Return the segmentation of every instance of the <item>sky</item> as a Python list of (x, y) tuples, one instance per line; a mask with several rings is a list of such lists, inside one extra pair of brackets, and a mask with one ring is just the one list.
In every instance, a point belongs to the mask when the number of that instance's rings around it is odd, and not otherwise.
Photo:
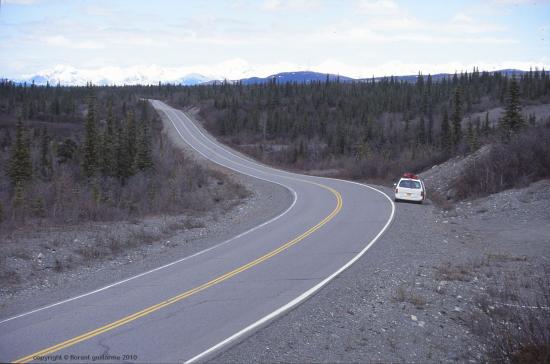
[(205, 1), (129, 0), (0, 0), (0, 77), (18, 78), (43, 72), (75, 70), (112, 76), (144, 72), (160, 79), (195, 72), (211, 78), (235, 79), (252, 76), (265, 76), (279, 72), (307, 70), (357, 77), (449, 72), (470, 70), (476, 65), (480, 70), (545, 68), (550, 70), (550, 1), (509, 0), (459, 1), (337, 0), (211, 0)]

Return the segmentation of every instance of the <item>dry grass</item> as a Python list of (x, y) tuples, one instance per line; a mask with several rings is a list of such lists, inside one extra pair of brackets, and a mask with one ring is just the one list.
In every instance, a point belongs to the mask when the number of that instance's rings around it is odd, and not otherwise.
[(446, 198), (440, 192), (433, 190), (429, 190), (428, 198), (431, 200), (434, 205), (443, 210), (448, 211), (454, 209), (454, 205), (452, 201)]
[[(496, 363), (550, 363), (550, 276), (546, 268), (544, 276), (532, 280), (533, 284), (530, 294), (525, 294), (515, 278), (506, 277), (502, 283), (508, 292), (504, 294), (479, 296), (476, 300), (478, 309), (472, 313), (469, 322), (473, 332), (482, 340), (488, 348), (487, 362)], [(517, 298), (510, 302), (512, 297)], [(501, 301), (496, 303), (495, 299)]]
[(396, 302), (407, 302), (412, 304), (418, 308), (421, 308), (427, 304), (427, 301), (425, 297), (415, 292), (412, 288), (408, 288), (402, 285), (397, 287), (394, 298)]
[(496, 262), (522, 262), (527, 261), (527, 256), (524, 255), (520, 256), (504, 254), (487, 254), (487, 258), (489, 261)]
[(437, 280), (444, 281), (458, 281), (469, 282), (471, 279), (471, 275), (473, 271), (474, 267), (468, 264), (454, 264), (450, 262), (447, 262), (437, 267), (436, 266), (435, 276)]
[(15, 271), (11, 269), (5, 267), (1, 267), (3, 268), (0, 268), (0, 281), (4, 282), (3, 283), (3, 287), (5, 285), (12, 284), (16, 284), (20, 282), (21, 278), (19, 274)]
[(189, 218), (185, 218), (183, 219), (174, 221), (166, 223), (166, 227), (165, 228), (167, 232), (172, 232), (184, 230), (189, 230), (199, 228), (204, 228), (205, 224), (201, 221), (194, 219)]

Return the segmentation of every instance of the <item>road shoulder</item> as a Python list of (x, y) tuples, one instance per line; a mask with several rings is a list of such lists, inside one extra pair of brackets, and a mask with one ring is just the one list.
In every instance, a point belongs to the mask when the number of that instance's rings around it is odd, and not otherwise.
[(261, 330), (214, 358), (213, 362), (410, 362), (484, 361), (489, 357), (499, 357), (497, 342), (510, 332), (496, 326), (505, 317), (521, 317), (535, 325), (547, 325), (549, 321), (548, 311), (538, 308), (536, 293), (549, 283), (550, 216), (548, 212), (550, 180), (536, 183), (525, 189), (506, 191), (486, 198), (459, 204), (452, 211), (443, 211), (430, 204), (399, 203), (395, 220), (387, 232), (364, 257), (306, 302)]

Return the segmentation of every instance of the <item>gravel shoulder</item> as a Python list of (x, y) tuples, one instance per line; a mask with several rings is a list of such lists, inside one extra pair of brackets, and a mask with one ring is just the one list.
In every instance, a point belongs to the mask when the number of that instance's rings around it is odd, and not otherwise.
[[(499, 325), (503, 317), (527, 317), (531, 324), (545, 331), (550, 325), (550, 310), (539, 307), (550, 303), (540, 303), (541, 296), (548, 295), (550, 278), (550, 180), (543, 180), (523, 189), (505, 191), (482, 199), (460, 203), (448, 211), (443, 211), (428, 202), (423, 205), (398, 203), (395, 219), (387, 233), (361, 259), (306, 302), (266, 327), (220, 354), (211, 362), (453, 362), (497, 360), (503, 339), (510, 331)], [(392, 189), (382, 188), (389, 195)]]
[[(55, 266), (56, 245), (45, 242), (38, 245), (37, 251), (15, 251), (13, 255), (5, 258), (0, 264), (14, 266), (31, 260), (36, 271), (31, 278), (24, 282), (16, 282), (15, 289), (5, 283), (0, 291), (0, 306), (1, 318), (5, 318), (85, 293), (169, 263), (218, 244), (280, 214), (292, 204), (292, 196), (285, 188), (253, 178), (239, 175), (204, 160), (182, 142), (172, 125), (163, 120), (165, 127), (165, 133), (170, 140), (198, 162), (225, 174), (249, 191), (249, 195), (240, 201), (228, 201), (228, 206), (197, 216), (155, 216), (133, 221), (100, 224), (96, 223), (67, 227), (62, 226), (55, 228), (64, 239), (69, 238), (75, 245), (107, 231), (120, 231), (125, 239), (139, 239), (141, 242), (107, 259), (91, 259), (84, 265), (78, 265), (68, 268)], [(34, 232), (24, 239), (41, 239), (52, 234)]]

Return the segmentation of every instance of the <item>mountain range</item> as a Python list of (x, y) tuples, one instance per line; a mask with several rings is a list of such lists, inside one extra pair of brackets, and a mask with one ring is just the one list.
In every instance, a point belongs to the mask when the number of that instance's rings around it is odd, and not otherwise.
[[(50, 70), (45, 71), (16, 80), (13, 82), (41, 85), (46, 85), (83, 86), (90, 82), (98, 86), (117, 85), (158, 84), (159, 82), (181, 85), (217, 84), (224, 82), (218, 79), (195, 73), (180, 75), (164, 72), (162, 68), (138, 67), (122, 70), (118, 68), (110, 67), (104, 68), (98, 71), (80, 70), (73, 67), (63, 66), (58, 66)], [(240, 82), (245, 85), (262, 84), (270, 82), (283, 83), (295, 82), (299, 83), (322, 82), (326, 81), (328, 76), (329, 81), (350, 82), (360, 82), (369, 81), (374, 78), (359, 79), (340, 75), (330, 74), (308, 71), (278, 73), (265, 77), (253, 77), (227, 81), (231, 83)], [(418, 75), (393, 76), (396, 80), (408, 82), (416, 82)], [(527, 71), (513, 69), (495, 71), (511, 76), (522, 74)], [(436, 81), (453, 76), (449, 73), (433, 74), (432, 79)], [(374, 81), (379, 81), (385, 77), (375, 77)]]

